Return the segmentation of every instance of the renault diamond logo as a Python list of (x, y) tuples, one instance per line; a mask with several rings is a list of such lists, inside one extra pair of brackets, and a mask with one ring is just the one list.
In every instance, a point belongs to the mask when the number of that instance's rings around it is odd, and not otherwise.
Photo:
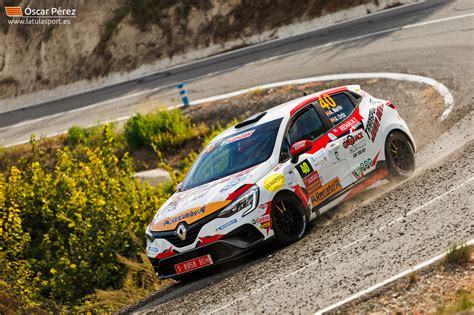
[(188, 229), (187, 225), (183, 222), (181, 222), (177, 227), (175, 233), (178, 238), (182, 241), (184, 241), (186, 238), (187, 231)]

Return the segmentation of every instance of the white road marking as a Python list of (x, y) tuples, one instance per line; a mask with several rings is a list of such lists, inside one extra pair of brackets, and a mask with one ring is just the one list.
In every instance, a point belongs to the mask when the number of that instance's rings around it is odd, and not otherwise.
[[(446, 251), (446, 252), (431, 258), (398, 274), (394, 276), (376, 284), (368, 288), (358, 292), (352, 295), (345, 299), (331, 305), (323, 309), (316, 312), (315, 315), (321, 315), (325, 313), (335, 309), (360, 297), (384, 286), (392, 282), (404, 277), (409, 274), (423, 268), (427, 267), (433, 263), (438, 261), (445, 257), (450, 251)], [(472, 239), (467, 242), (460, 246), (467, 246), (474, 245), (474, 239)]]
[[(288, 85), (296, 85), (314, 82), (318, 82), (338, 80), (365, 79), (389, 79), (403, 81), (408, 81), (421, 83), (429, 85), (435, 89), (444, 99), (445, 109), (439, 119), (443, 121), (453, 109), (454, 99), (448, 88), (441, 83), (431, 78), (417, 75), (398, 73), (352, 73), (318, 76), (306, 78), (290, 80), (261, 85), (215, 96), (189, 102), (192, 106), (220, 100), (245, 94), (257, 89), (262, 89), (262, 90), (280, 87)], [(88, 110), (92, 107), (98, 106), (98, 104), (93, 105), (36, 119), (27, 121), (14, 125), (0, 128), (0, 131), (7, 129), (19, 127), (28, 124), (60, 116), (67, 113), (71, 113), (79, 111)], [(123, 116), (116, 119), (103, 121), (102, 123), (119, 122), (129, 119), (132, 116)], [(29, 140), (23, 141), (5, 145), (7, 147), (23, 144), (29, 142)], [(68, 131), (62, 131), (47, 135), (44, 137), (50, 137), (65, 133)], [(182, 103), (177, 105), (168, 107), (168, 109), (172, 109), (182, 107)], [(102, 102), (102, 104), (112, 102), (112, 100)], [(84, 127), (91, 127), (92, 125)]]
[[(265, 59), (260, 60), (257, 62), (263, 62), (287, 56), (293, 54), (300, 53), (307, 50), (331, 46), (342, 43), (391, 32), (404, 29), (419, 27), (431, 24), (465, 18), (474, 16), (474, 13), (448, 17), (419, 23), (410, 24), (381, 31), (362, 35), (344, 40), (336, 41), (317, 46), (312, 47), (281, 55)], [(0, 131), (7, 129), (19, 127), (28, 124), (56, 117), (68, 113), (72, 113), (83, 110), (87, 110), (110, 103), (155, 92), (175, 85), (174, 83), (144, 91), (138, 92), (113, 99), (108, 100), (76, 109), (22, 122), (11, 126), (0, 128)], [(426, 78), (431, 80), (436, 83), (435, 89), (445, 91), (442, 95), (445, 100), (445, 104), (446, 108), (439, 120), (444, 120), (452, 110), (453, 98), (451, 94), (444, 85), (434, 79)], [(190, 82), (201, 78), (218, 74), (233, 69), (231, 68), (197, 77), (190, 80), (185, 80), (182, 82)], [(222, 95), (229, 95), (234, 96), (249, 92), (251, 90), (257, 88), (262, 88), (260, 85), (252, 88), (229, 93)], [(213, 97), (191, 102), (192, 105), (200, 104), (205, 101), (207, 102)], [(23, 141), (5, 146), (11, 146), (26, 143), (29, 141)], [(131, 116), (129, 116), (119, 118), (123, 121)], [(407, 76), (412, 76), (422, 78), (424, 77), (405, 74)], [(176, 105), (168, 108), (175, 108), (182, 105)], [(243, 92), (239, 94), (233, 94), (238, 92)], [(263, 86), (270, 86), (269, 83)], [(413, 82), (418, 80), (409, 80)], [(353, 78), (345, 78), (349, 80)], [(272, 84), (277, 84), (282, 82), (274, 83)]]
[[(25, 108), (41, 104), (47, 102), (56, 101), (61, 99), (95, 91), (118, 84), (126, 83), (132, 81), (156, 75), (163, 74), (170, 71), (184, 67), (200, 63), (204, 61), (215, 59), (238, 52), (242, 52), (257, 47), (289, 38), (306, 34), (319, 30), (329, 28), (334, 26), (351, 22), (358, 20), (372, 17), (381, 14), (420, 4), (426, 2), (425, 0), (419, 0), (419, 1), (402, 5), (387, 9), (370, 13), (365, 15), (333, 23), (329, 25), (314, 28), (310, 30), (295, 33), (289, 36), (281, 37), (250, 45), (250, 46), (239, 48), (221, 53), (217, 55), (210, 56), (176, 65), (156, 71), (145, 73), (139, 76), (130, 78), (126, 80), (103, 85), (96, 88), (87, 89), (77, 93), (74, 93), (54, 98), (50, 98), (40, 102), (30, 104)], [(177, 85), (175, 83), (160, 87), (163, 88)], [(237, 66), (230, 69), (238, 68)], [(216, 73), (222, 72), (220, 70)], [(154, 89), (150, 91), (156, 90)]]
[(444, 99), (445, 105), (445, 109), (440, 117), (440, 121), (443, 121), (453, 109), (454, 99), (448, 88), (441, 83), (431, 78), (417, 75), (399, 73), (379, 72), (375, 72), (373, 73), (352, 73), (318, 76), (300, 79), (290, 80), (256, 86), (224, 94), (198, 100), (191, 102), (191, 105), (196, 105), (232, 97), (247, 93), (257, 89), (267, 89), (281, 87), (287, 85), (295, 85), (316, 82), (339, 80), (364, 79), (376, 78), (379, 79), (387, 79), (416, 82), (426, 84), (432, 86)]
[(420, 206), (413, 209), (409, 211), (404, 215), (387, 223), (372, 233), (366, 235), (344, 246), (339, 249), (332, 252), (327, 255), (308, 264), (285, 275), (260, 287), (253, 291), (245, 295), (238, 298), (231, 302), (226, 304), (221, 307), (210, 312), (212, 314), (223, 310), (263, 290), (299, 273), (316, 264), (323, 260), (333, 256), (341, 252), (346, 249), (351, 247), (359, 243), (368, 238), (373, 236), (388, 227), (403, 220), (412, 215), (431, 204), (445, 197), (455, 191), (460, 189), (473, 181), (474, 181), (474, 176), (461, 183), (442, 194), (432, 199)]

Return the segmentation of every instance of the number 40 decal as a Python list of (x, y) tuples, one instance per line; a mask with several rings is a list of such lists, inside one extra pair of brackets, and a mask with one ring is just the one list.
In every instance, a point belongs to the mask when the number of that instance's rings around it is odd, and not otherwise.
[(321, 108), (328, 110), (336, 106), (337, 105), (333, 98), (329, 95), (324, 93), (322, 97), (319, 97), (318, 101), (319, 101)]
[(314, 171), (313, 170), (313, 169), (307, 159), (297, 165), (296, 168), (301, 176), (303, 178), (304, 178)]

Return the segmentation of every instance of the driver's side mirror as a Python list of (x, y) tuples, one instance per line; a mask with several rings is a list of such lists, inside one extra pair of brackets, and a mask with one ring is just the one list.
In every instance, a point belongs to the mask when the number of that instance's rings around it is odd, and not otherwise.
[(183, 182), (181, 182), (177, 184), (176, 187), (176, 191), (179, 192), (182, 186)]
[(298, 162), (298, 159), (300, 155), (309, 151), (312, 147), (313, 142), (310, 140), (301, 140), (292, 144), (290, 148), (291, 162), (294, 164)]

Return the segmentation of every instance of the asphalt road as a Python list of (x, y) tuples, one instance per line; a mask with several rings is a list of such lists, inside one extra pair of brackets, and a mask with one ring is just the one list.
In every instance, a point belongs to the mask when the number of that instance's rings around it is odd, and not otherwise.
[(124, 96), (128, 94), (146, 91), (159, 87), (174, 85), (178, 82), (191, 80), (206, 75), (242, 66), (248, 63), (292, 52), (337, 40), (351, 38), (358, 35), (375, 32), (412, 23), (428, 15), (442, 5), (442, 1), (431, 1), (412, 7), (407, 7), (381, 14), (377, 14), (371, 17), (337, 25), (296, 36), (249, 47), (243, 50), (234, 51), (190, 64), (181, 66), (175, 68), (104, 88), (68, 97), (5, 113), (0, 114), (0, 127), (10, 126), (26, 120), (39, 118), (62, 112), (80, 108), (93, 104)]
[[(134, 80), (61, 99), (15, 110), (8, 112), (0, 113), (0, 141), (4, 144), (27, 141), (31, 132), (40, 135), (49, 135), (66, 130), (73, 123), (79, 125), (90, 125), (101, 121), (112, 120), (151, 108), (150, 104), (136, 105), (145, 99), (152, 97), (163, 106), (177, 104), (179, 100), (175, 86), (177, 82), (186, 81), (189, 94), (194, 99), (205, 97), (231, 91), (241, 87), (248, 87), (250, 83), (259, 84), (275, 82), (281, 78), (299, 78), (307, 74), (325, 74), (343, 72), (358, 68), (361, 63), (372, 70), (369, 60), (352, 60), (347, 67), (336, 63), (321, 65), (317, 59), (309, 60), (307, 65), (302, 65), (301, 61), (307, 59), (306, 55), (299, 52), (336, 41), (342, 41), (369, 34), (380, 33), (380, 36), (370, 36), (361, 40), (345, 42), (331, 47), (322, 48), (321, 53), (326, 56), (329, 48), (338, 57), (356, 49), (362, 44), (367, 44), (380, 38), (388, 36), (398, 28), (428, 19), (444, 9), (449, 1), (433, 0), (381, 13), (288, 38), (274, 41), (228, 53), (178, 67)], [(291, 68), (272, 71), (265, 70), (255, 76), (251, 71), (239, 75), (239, 71), (255, 62), (276, 58), (286, 54), (293, 54), (301, 60), (296, 59)], [(449, 12), (453, 15), (468, 12), (464, 9), (457, 12)], [(392, 68), (399, 69), (386, 64), (384, 68)], [(321, 54), (317, 51), (312, 53)]]
[[(48, 134), (63, 130), (72, 124), (87, 125), (101, 120), (112, 119), (151, 109), (158, 103), (166, 105), (177, 103), (175, 88), (165, 86), (181, 80), (191, 80), (187, 86), (191, 97), (196, 99), (261, 84), (325, 74), (367, 72), (394, 72), (416, 74), (434, 78), (448, 87), (454, 97), (454, 111), (441, 123), (423, 106), (400, 104), (405, 110), (411, 109), (418, 123), (410, 128), (434, 129), (433, 135), (417, 153), (417, 171), (410, 179), (402, 183), (384, 185), (339, 208), (317, 221), (302, 241), (278, 251), (264, 250), (243, 260), (233, 268), (224, 268), (191, 284), (177, 284), (135, 311), (151, 313), (188, 313), (287, 312), (312, 313), (388, 278), (446, 250), (452, 243), (461, 243), (474, 237), (474, 160), (473, 110), (474, 100), (474, 21), (474, 4), (471, 0), (449, 1), (433, 0), (288, 39), (254, 47), (176, 69), (171, 73), (142, 78), (143, 82), (133, 81), (57, 103), (46, 104), (0, 115), (0, 138), (7, 143), (24, 140), (32, 132)], [(147, 97), (154, 97), (155, 103), (134, 104)], [(384, 91), (386, 98), (397, 99), (392, 91)], [(332, 45), (320, 46), (333, 41), (343, 41)], [(92, 107), (88, 106), (99, 101), (104, 103)], [(352, 211), (346, 211), (349, 204)]]

